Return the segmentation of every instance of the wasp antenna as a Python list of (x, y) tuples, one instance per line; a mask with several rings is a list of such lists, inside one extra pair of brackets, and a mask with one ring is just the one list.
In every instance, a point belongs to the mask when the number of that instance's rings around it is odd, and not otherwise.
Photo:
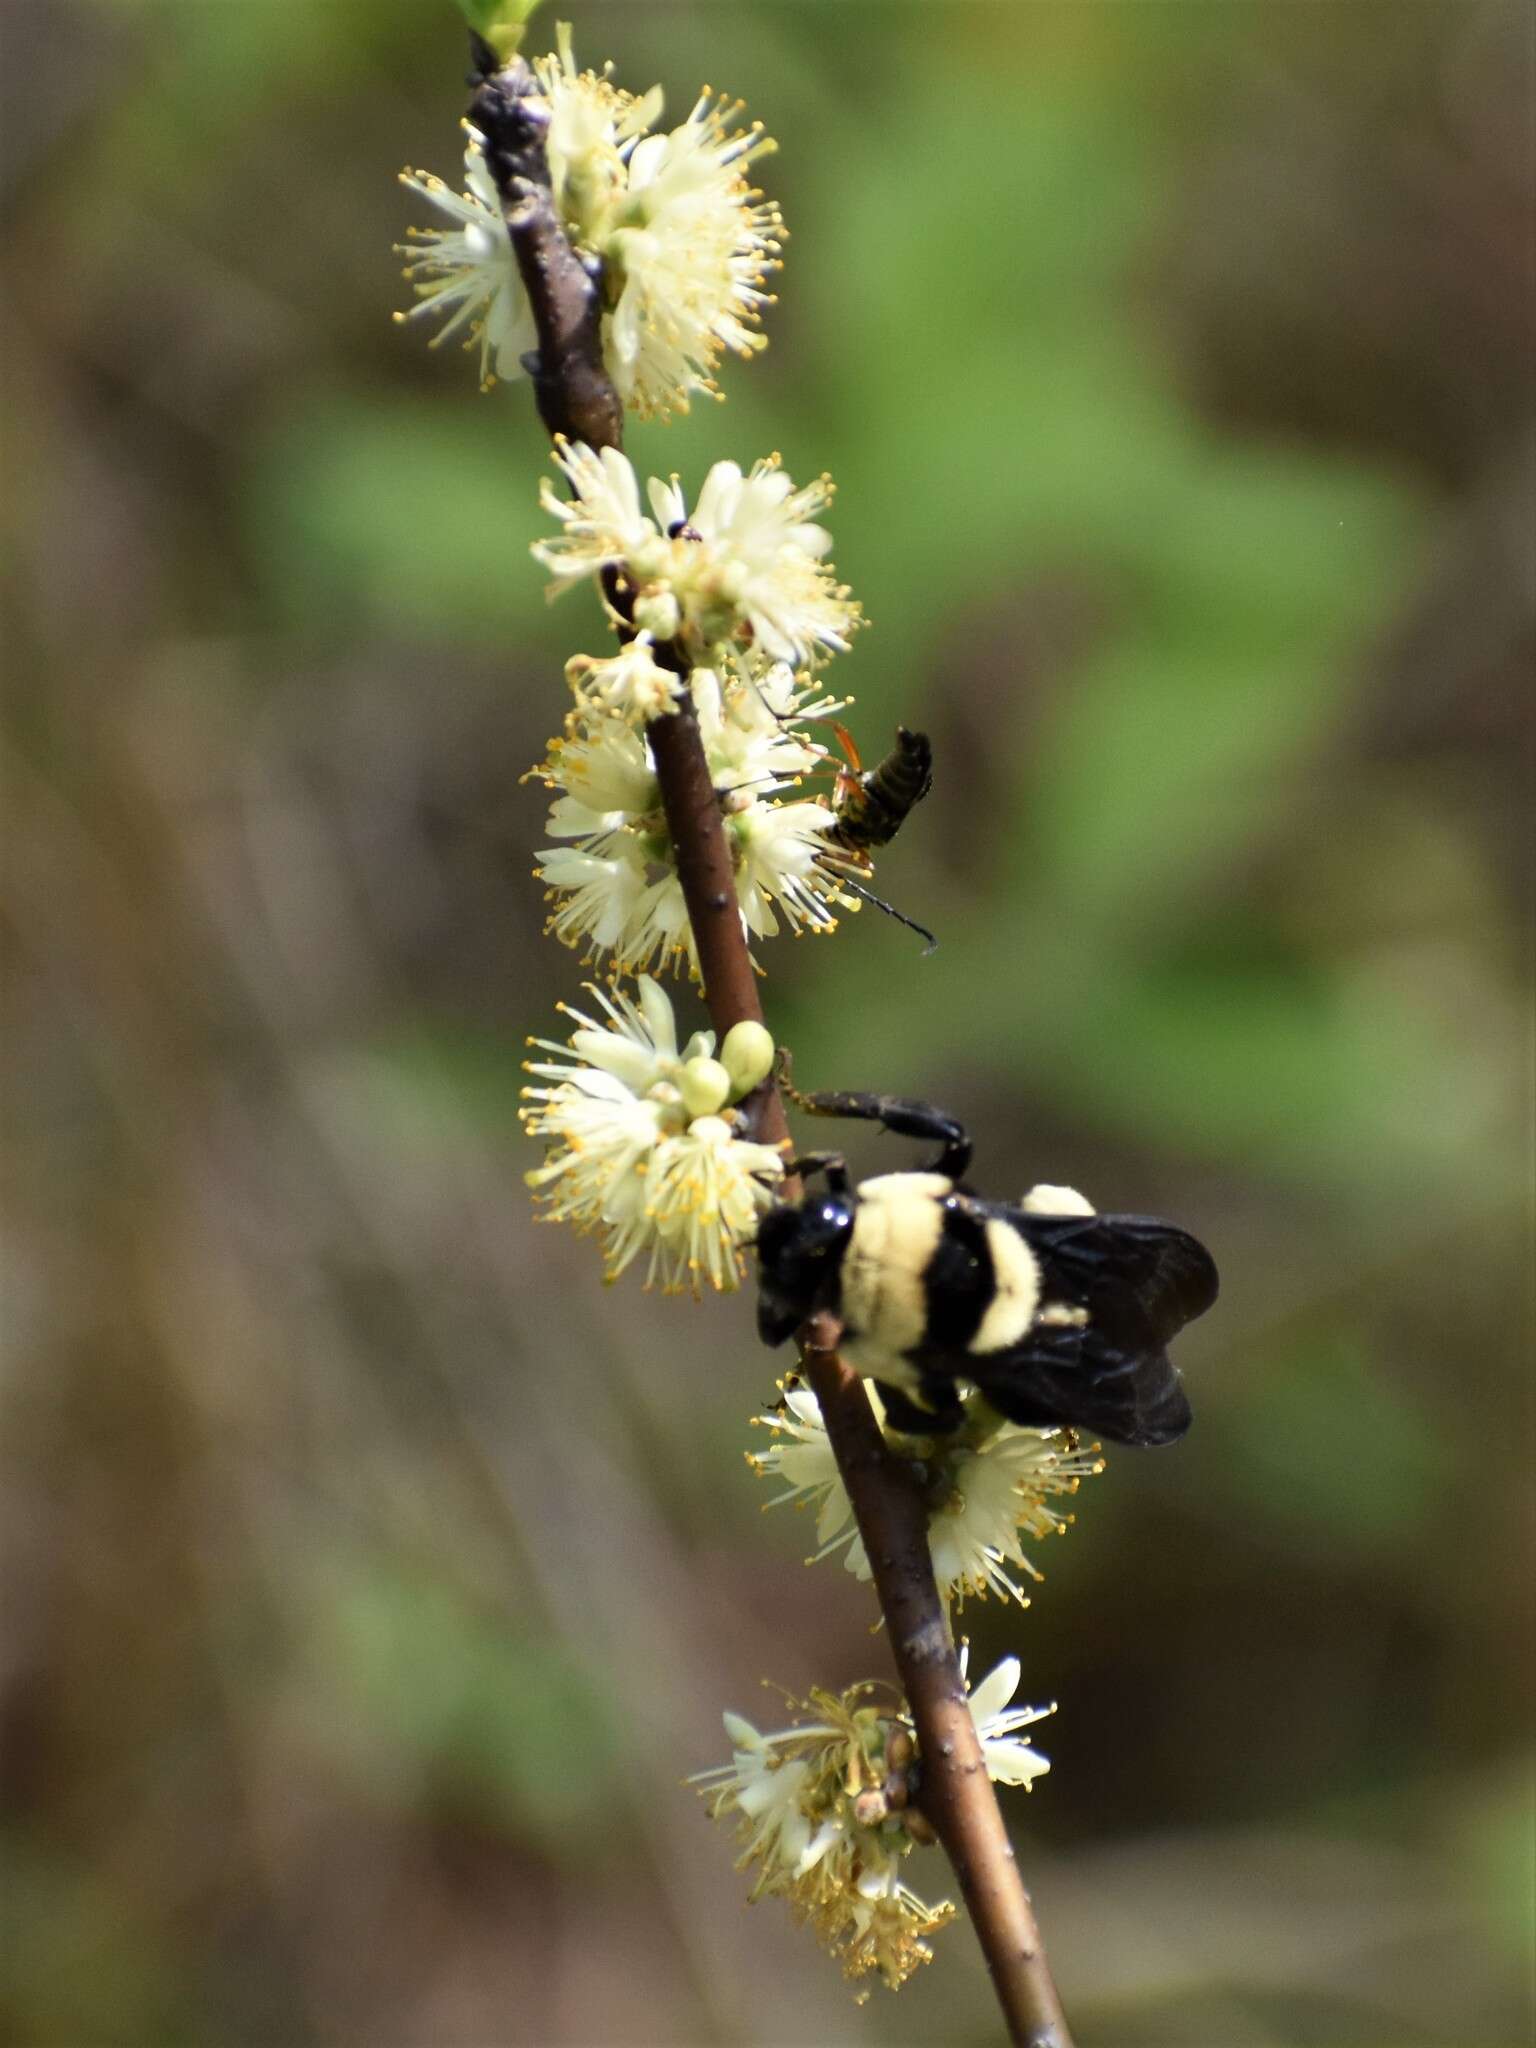
[(838, 878), (839, 884), (910, 929), (927, 941), (922, 957), (929, 957), (937, 948), (939, 943), (935, 934), (856, 881), (840, 874)]
[[(767, 785), (776, 785), (784, 779), (771, 773), (747, 779), (733, 784), (715, 786), (715, 793), (717, 797), (727, 796), (752, 787)], [(798, 776), (794, 781), (799, 782)]]

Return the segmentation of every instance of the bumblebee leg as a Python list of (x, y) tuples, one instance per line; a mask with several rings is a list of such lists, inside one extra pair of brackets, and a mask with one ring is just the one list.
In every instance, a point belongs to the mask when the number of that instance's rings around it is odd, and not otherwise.
[(952, 1179), (961, 1179), (970, 1165), (973, 1145), (963, 1125), (943, 1111), (920, 1101), (861, 1092), (823, 1091), (811, 1094), (794, 1093), (795, 1105), (810, 1114), (874, 1121), (897, 1135), (939, 1142), (942, 1150), (926, 1169), (941, 1173)]
[(815, 1173), (824, 1175), (831, 1190), (836, 1194), (847, 1194), (851, 1187), (846, 1161), (843, 1155), (831, 1151), (805, 1155), (788, 1160), (785, 1169), (786, 1175), (804, 1180)]
[(889, 1383), (876, 1381), (888, 1426), (904, 1434), (930, 1436), (949, 1434), (964, 1420), (964, 1408), (953, 1381), (927, 1377), (921, 1389), (926, 1405), (921, 1404)]

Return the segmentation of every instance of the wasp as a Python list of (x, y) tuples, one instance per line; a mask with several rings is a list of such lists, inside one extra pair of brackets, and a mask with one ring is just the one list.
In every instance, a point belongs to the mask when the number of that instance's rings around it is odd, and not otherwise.
[(825, 836), (828, 842), (857, 857), (890, 843), (912, 810), (931, 791), (933, 762), (932, 747), (927, 735), (898, 725), (895, 747), (872, 768), (864, 771), (854, 742), (844, 726), (833, 726), (849, 760), (839, 771), (833, 801), (835, 823)]
[(842, 886), (921, 935), (931, 953), (938, 943), (933, 933), (872, 892), (860, 878), (872, 872), (871, 850), (889, 845), (916, 804), (928, 794), (932, 784), (932, 747), (927, 735), (897, 726), (895, 747), (872, 768), (864, 771), (855, 743), (845, 727), (832, 723), (847, 760), (838, 768), (833, 797), (834, 822), (822, 837), (821, 863)]

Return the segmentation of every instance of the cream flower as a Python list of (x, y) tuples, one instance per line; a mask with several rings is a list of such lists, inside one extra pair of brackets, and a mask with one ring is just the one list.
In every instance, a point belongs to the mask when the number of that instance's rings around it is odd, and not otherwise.
[[(1039, 1580), (1041, 1573), (1024, 1552), (1021, 1539), (1065, 1532), (1072, 1519), (1051, 1505), (1052, 1499), (1075, 1494), (1082, 1478), (1103, 1470), (1097, 1451), (1079, 1449), (1070, 1435), (998, 1421), (972, 1397), (969, 1423), (950, 1436), (914, 1438), (887, 1431), (896, 1446), (922, 1463), (929, 1506), (929, 1540), (936, 1581), (947, 1600), (989, 1593), (1028, 1604), (1018, 1574)], [(866, 1582), (872, 1574), (814, 1394), (802, 1387), (786, 1391), (784, 1409), (754, 1419), (774, 1433), (774, 1443), (747, 1458), (756, 1472), (786, 1482), (770, 1505), (796, 1500), (815, 1508), (819, 1558), (842, 1551), (846, 1568)], [(877, 1391), (867, 1388), (883, 1422)]]
[[(627, 690), (630, 682), (591, 678), (619, 664), (573, 664), (576, 707), (534, 773), (555, 793), (546, 824), (549, 836), (569, 844), (543, 848), (537, 871), (551, 892), (550, 929), (564, 941), (624, 972), (695, 964), (696, 955), (646, 731), (595, 693)], [(796, 719), (828, 703), (784, 667), (734, 655), (718, 669), (696, 668), (689, 679), (706, 757), (725, 825), (743, 928), (749, 938), (768, 938), (780, 930), (825, 932), (835, 928), (837, 907), (849, 903), (841, 880), (819, 857), (834, 816), (828, 806), (794, 798), (795, 785), (825, 758), (825, 750), (796, 728)], [(632, 657), (643, 679), (647, 656)]]
[(570, 497), (562, 496), (546, 477), (541, 482), (540, 503), (558, 521), (563, 530), (552, 539), (533, 543), (532, 554), (555, 577), (551, 595), (563, 584), (625, 564), (632, 558), (661, 561), (666, 553), (653, 521), (643, 512), (638, 481), (632, 466), (621, 452), (610, 447), (595, 451), (583, 444), (559, 440), (554, 448), (555, 460), (569, 484)]
[(1009, 1705), (1020, 1683), (1021, 1667), (1017, 1657), (1005, 1658), (972, 1690), (968, 1680), (968, 1643), (960, 1651), (961, 1676), (967, 1681), (968, 1703), (982, 1748), (988, 1776), (995, 1782), (1029, 1788), (1034, 1780), (1049, 1770), (1049, 1760), (1016, 1738), (1019, 1730), (1053, 1714), (1056, 1707), (1013, 1707)]
[(571, 490), (567, 499), (546, 478), (540, 501), (563, 530), (531, 548), (553, 577), (552, 596), (573, 580), (610, 573), (621, 576), (637, 618), (662, 608), (694, 666), (719, 666), (728, 650), (750, 648), (759, 659), (798, 667), (845, 649), (861, 615), (826, 560), (831, 538), (815, 518), (830, 502), (833, 487), (825, 477), (798, 488), (771, 457), (744, 473), (733, 461), (713, 464), (691, 513), (676, 478), (649, 481), (650, 518), (642, 514), (638, 479), (621, 453), (561, 442), (554, 456)]
[(615, 853), (600, 855), (581, 848), (559, 847), (541, 850), (538, 873), (548, 885), (547, 897), (554, 905), (547, 928), (566, 945), (585, 949), (585, 959), (597, 961), (608, 955), (639, 970), (659, 961), (664, 962), (683, 949), (687, 910), (674, 880), (665, 907), (658, 902), (663, 891), (647, 879), (644, 854), (636, 845), (625, 843)]
[(444, 321), (429, 345), (436, 347), (453, 334), (467, 328), (466, 347), (479, 347), (482, 389), (522, 374), (521, 357), (536, 345), (533, 315), (522, 286), (495, 187), (484, 161), (482, 138), (472, 131), (465, 156), (465, 192), (457, 195), (441, 179), (422, 171), (404, 170), (399, 179), (453, 224), (443, 229), (407, 229), (408, 241), (395, 251), (410, 258), (404, 273), (418, 298), (415, 306), (394, 316), (399, 323), (427, 315)]
[[(701, 536), (700, 554), (711, 558), (696, 576), (700, 612), (728, 609), (749, 626), (758, 646), (774, 659), (798, 665), (829, 651), (845, 651), (859, 615), (825, 563), (832, 539), (815, 518), (832, 502), (832, 484), (826, 476), (798, 489), (771, 456), (744, 474), (735, 462), (717, 462), (708, 473), (687, 523)], [(674, 478), (665, 499), (669, 510), (682, 511)], [(660, 496), (653, 485), (652, 504), (660, 516)]]
[(793, 932), (832, 930), (837, 922), (832, 903), (842, 900), (828, 883), (835, 881), (818, 862), (823, 836), (835, 820), (826, 806), (810, 802), (772, 805), (756, 802), (727, 822), (737, 876), (737, 891), (745, 924), (754, 937), (773, 937), (779, 930), (778, 910)]
[(566, 675), (579, 709), (596, 718), (615, 718), (628, 725), (640, 725), (674, 710), (683, 690), (683, 678), (656, 664), (652, 635), (643, 631), (615, 656), (605, 660), (579, 655), (567, 663)]
[(950, 1905), (929, 1906), (901, 1880), (901, 1866), (915, 1843), (905, 1824), (912, 1742), (898, 1711), (881, 1712), (868, 1701), (873, 1688), (862, 1684), (837, 1695), (818, 1690), (794, 1706), (806, 1718), (777, 1733), (763, 1734), (739, 1715), (724, 1717), (734, 1747), (731, 1764), (695, 1775), (713, 1818), (736, 1821), (741, 1869), (757, 1866), (751, 1897), (782, 1896), (797, 1920), (808, 1923), (852, 1979), (877, 1971), (893, 1989), (930, 1956), (925, 1937), (954, 1916)]
[[(770, 297), (762, 287), (780, 257), (782, 216), (749, 182), (748, 167), (774, 148), (756, 124), (740, 127), (741, 106), (702, 95), (683, 124), (669, 133), (651, 133), (663, 105), (659, 87), (639, 98), (616, 87), (606, 75), (577, 70), (568, 29), (560, 27), (556, 53), (533, 63), (536, 85), (549, 114), (546, 149), (554, 208), (573, 246), (597, 264), (604, 304), (602, 342), (605, 365), (623, 401), (643, 417), (687, 409), (694, 391), (718, 395), (713, 374), (725, 349), (746, 356), (765, 344), (756, 326)], [(428, 174), (406, 171), (402, 181), (454, 221), (453, 229), (418, 237), (407, 251), (421, 306), (452, 316), (444, 333), (468, 323), (482, 347), (482, 382), (521, 375), (521, 356), (535, 347), (532, 318), (504, 225), (501, 203), (474, 139), (468, 191), (461, 200)]]
[(568, 24), (557, 25), (557, 51), (534, 61), (533, 69), (551, 116), (545, 144), (555, 205), (572, 243), (600, 255), (615, 211), (627, 187), (627, 162), (640, 139), (660, 115), (664, 98), (659, 85), (640, 97), (614, 86), (606, 72), (578, 71)]
[[(747, 1462), (758, 1475), (784, 1480), (786, 1488), (767, 1503), (769, 1507), (792, 1502), (813, 1508), (816, 1515), (817, 1559), (846, 1544), (850, 1547), (849, 1569), (859, 1569), (852, 1561), (855, 1546), (860, 1564), (859, 1577), (870, 1578), (868, 1559), (854, 1525), (854, 1515), (816, 1397), (809, 1388), (793, 1385), (782, 1388), (782, 1408), (751, 1420), (771, 1430), (775, 1441), (765, 1450), (747, 1454)], [(870, 1399), (878, 1405), (878, 1395), (870, 1388)]]
[(774, 149), (757, 124), (738, 133), (739, 106), (701, 96), (684, 124), (669, 134), (646, 136), (629, 158), (627, 194), (604, 246), (609, 311), (604, 322), (605, 360), (622, 398), (642, 416), (687, 408), (689, 392), (719, 393), (713, 375), (724, 349), (745, 357), (767, 345), (756, 325), (771, 298), (762, 287), (769, 272), (778, 268), (782, 216), (750, 184), (745, 171), (754, 160)]
[(646, 739), (625, 721), (604, 718), (588, 721), (577, 718), (570, 722), (565, 736), (552, 742), (548, 759), (535, 773), (565, 792), (552, 811), (549, 829), (557, 836), (570, 837), (618, 827), (627, 816), (660, 820), (660, 791)]
[(661, 1242), (661, 1268), (674, 1288), (685, 1282), (697, 1292), (699, 1275), (717, 1290), (735, 1289), (741, 1275), (741, 1248), (754, 1238), (759, 1218), (772, 1201), (771, 1182), (782, 1175), (783, 1157), (774, 1147), (746, 1142), (737, 1135), (735, 1124), (723, 1114), (699, 1114), (677, 1135), (664, 1138), (653, 1155), (647, 1176), (646, 1199)]
[(528, 1131), (549, 1146), (545, 1164), (526, 1176), (547, 1217), (601, 1233), (609, 1280), (645, 1255), (645, 1283), (671, 1291), (736, 1288), (743, 1274), (742, 1248), (751, 1240), (784, 1166), (779, 1150), (742, 1138), (731, 1101), (746, 1093), (761, 1062), (760, 1048), (749, 1042), (750, 1060), (716, 1061), (714, 1034), (698, 1032), (679, 1050), (671, 1003), (656, 983), (642, 976), (636, 997), (593, 988), (605, 1022), (569, 1010), (576, 1026), (565, 1046), (534, 1039), (554, 1060), (528, 1062), (528, 1071), (550, 1085), (525, 1087), (522, 1117)]

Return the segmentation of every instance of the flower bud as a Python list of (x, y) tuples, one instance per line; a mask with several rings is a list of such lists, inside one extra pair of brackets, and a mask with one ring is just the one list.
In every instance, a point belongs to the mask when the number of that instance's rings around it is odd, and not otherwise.
[(727, 560), (720, 565), (714, 580), (713, 595), (717, 603), (734, 608), (740, 606), (746, 595), (748, 587), (748, 575), (744, 564), (737, 560)]
[(646, 593), (636, 598), (633, 609), (634, 620), (637, 628), (650, 634), (653, 641), (658, 643), (672, 640), (677, 635), (681, 620), (680, 608), (675, 594), (669, 589), (663, 588)]
[(770, 1033), (764, 1025), (756, 1021), (744, 1020), (734, 1025), (727, 1034), (720, 1050), (720, 1060), (729, 1078), (732, 1100), (739, 1100), (762, 1082), (772, 1070), (776, 1049)]
[(657, 581), (666, 575), (670, 562), (670, 545), (659, 536), (652, 534), (637, 542), (628, 550), (627, 565), (630, 581), (641, 587)]
[(725, 1066), (713, 1058), (700, 1057), (686, 1062), (677, 1078), (685, 1107), (692, 1118), (715, 1115), (726, 1103), (730, 1095), (731, 1077)]

